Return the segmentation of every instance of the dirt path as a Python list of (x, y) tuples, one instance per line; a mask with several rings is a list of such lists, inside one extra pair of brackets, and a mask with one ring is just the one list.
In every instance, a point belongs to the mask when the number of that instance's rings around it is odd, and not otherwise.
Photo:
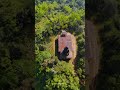
[(100, 47), (98, 43), (98, 34), (96, 29), (94, 25), (91, 21), (86, 21), (86, 26), (85, 37), (86, 41), (85, 39), (86, 47), (86, 73), (87, 77), (85, 78), (87, 78), (86, 85), (87, 85), (86, 90), (95, 90), (95, 88), (94, 81), (96, 76), (98, 72), (99, 66), (99, 61), (100, 57), (99, 59), (100, 52), (99, 54), (100, 50), (99, 51)]
[(74, 60), (75, 60), (77, 53), (77, 46), (76, 39), (74, 35), (72, 35), (72, 41), (74, 49), (73, 52), (73, 57), (70, 61), (70, 63), (75, 64)]

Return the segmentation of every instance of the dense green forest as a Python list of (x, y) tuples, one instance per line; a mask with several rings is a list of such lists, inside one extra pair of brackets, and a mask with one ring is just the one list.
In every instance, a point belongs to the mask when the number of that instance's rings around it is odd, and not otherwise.
[[(84, 33), (85, 23), (85, 18), (94, 22), (97, 27), (99, 31), (100, 42), (101, 46), (101, 51), (100, 68), (99, 73), (97, 77), (96, 84), (96, 90), (119, 90), (120, 86), (120, 69), (119, 71), (120, 65), (120, 24), (120, 0), (86, 0), (86, 17), (85, 14), (85, 7), (84, 9), (85, 0), (35, 0), (35, 7), (33, 0), (26, 1), (24, 0), (0, 0), (0, 90), (13, 90), (28, 89), (28, 90), (36, 88), (36, 90), (81, 90), (85, 90), (85, 63), (84, 59), (85, 53), (85, 37)], [(75, 64), (69, 63), (64, 61), (60, 61), (55, 55), (53, 47), (53, 42), (56, 37), (61, 30), (65, 30), (71, 33), (76, 37), (77, 41), (77, 55)], [(36, 83), (34, 83), (34, 78), (36, 79)], [(34, 23), (35, 25), (35, 34), (34, 31)], [(33, 41), (35, 37), (35, 42)], [(34, 6), (35, 8), (35, 13), (34, 10)], [(34, 51), (35, 48), (35, 52)], [(34, 56), (35, 53), (35, 57)]]
[[(84, 5), (85, 1), (83, 0), (36, 0), (35, 4), (35, 45), (36, 65), (36, 82), (37, 80), (36, 86), (36, 90), (81, 90), (85, 89), (85, 65), (84, 56), (85, 50), (84, 43), (85, 45), (84, 33), (85, 21), (84, 23), (85, 13)], [(76, 62), (74, 65), (65, 61), (60, 61), (56, 55), (55, 55), (53, 47), (54, 47), (53, 43), (51, 43), (55, 41), (54, 40), (61, 31), (61, 30), (65, 30), (71, 33), (76, 37), (77, 41), (77, 53)], [(75, 64), (75, 68), (74, 66)]]
[(35, 68), (34, 59), (34, 8), (31, 6), (34, 6), (34, 2), (31, 1), (33, 0), (28, 0), (27, 2), (24, 0), (0, 0), (0, 90), (18, 90), (23, 89), (21, 90), (31, 89), (34, 87), (32, 82), (34, 81), (34, 66)]
[(90, 0), (86, 0), (86, 19), (89, 19), (93, 21), (96, 25), (98, 27), (100, 40), (101, 44), (101, 52), (100, 69), (99, 73), (97, 77), (97, 81), (96, 90), (120, 90), (120, 69), (119, 71), (120, 65), (120, 1), (118, 0)]

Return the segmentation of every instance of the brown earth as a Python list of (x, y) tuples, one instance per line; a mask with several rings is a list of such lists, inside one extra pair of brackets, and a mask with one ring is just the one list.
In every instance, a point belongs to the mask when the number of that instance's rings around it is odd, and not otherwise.
[(98, 39), (99, 41), (98, 36), (98, 31), (96, 29), (95, 25), (90, 21), (86, 21), (85, 37), (85, 41), (86, 47), (85, 46), (86, 50), (85, 48), (86, 56), (85, 55), (86, 61), (85, 63), (87, 64), (85, 64), (86, 66), (86, 76), (87, 74), (86, 81), (86, 90), (95, 90), (95, 82), (96, 76), (98, 73), (99, 67), (100, 53), (100, 45), (98, 43)]
[(73, 53), (73, 57), (69, 62), (74, 64), (74, 61), (76, 57), (77, 53), (77, 48), (76, 39), (74, 35), (71, 35), (72, 39), (72, 41), (74, 49), (72, 53)]
[[(58, 56), (57, 54), (58, 50), (57, 52), (58, 47), (55, 46), (57, 46), (57, 42), (58, 36), (54, 36), (50, 38), (51, 42), (51, 44), (47, 46), (51, 46), (49, 48), (49, 50), (53, 55)], [(73, 53), (73, 58), (69, 60), (69, 63), (73, 63), (74, 65), (74, 61), (75, 59), (77, 54), (77, 50), (76, 37), (73, 35), (71, 35), (72, 39), (73, 47), (75, 47), (72, 53)]]

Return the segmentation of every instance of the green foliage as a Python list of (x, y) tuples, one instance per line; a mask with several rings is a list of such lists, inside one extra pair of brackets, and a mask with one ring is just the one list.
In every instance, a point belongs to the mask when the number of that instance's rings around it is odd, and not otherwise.
[(64, 10), (68, 13), (69, 13), (73, 10), (68, 6), (64, 6)]
[[(107, 0), (96, 1), (92, 0), (92, 1), (87, 0), (87, 6), (86, 10), (89, 16), (87, 16), (87, 19), (91, 19), (92, 20), (96, 23), (97, 23), (100, 28), (99, 33), (99, 35), (101, 43), (102, 50), (101, 51), (101, 58), (100, 67), (101, 69), (98, 76), (97, 83), (97, 90), (119, 90), (120, 86), (120, 78), (119, 80), (120, 74), (120, 70), (117, 69), (120, 68), (120, 48), (119, 50), (120, 42), (120, 21), (120, 11), (119, 13), (120, 1), (118, 0), (111, 0), (105, 1)], [(95, 7), (97, 8), (94, 8)]]
[[(15, 73), (15, 71), (12, 66), (10, 60), (7, 58), (2, 58), (2, 60), (0, 62), (0, 69), (1, 67), (0, 72), (0, 88), (6, 88), (7, 89), (6, 85), (7, 86), (10, 85), (10, 89), (11, 88), (15, 89), (16, 85), (17, 82), (18, 84), (18, 78)], [(6, 82), (7, 82), (7, 83), (6, 84)]]
[(79, 90), (79, 78), (75, 76), (74, 70), (73, 67), (70, 66), (73, 66), (68, 63), (64, 62), (58, 62), (58, 64), (52, 68), (52, 71), (55, 73), (52, 77), (52, 79), (48, 79), (46, 82), (46, 86), (45, 89), (48, 90), (48, 89), (55, 90), (55, 89), (62, 90), (67, 90), (65, 89), (69, 90), (67, 89), (71, 90), (75, 90), (73, 89)]
[(42, 62), (46, 59), (49, 59), (51, 56), (50, 52), (46, 51), (40, 51), (39, 54), (36, 55), (36, 61), (41, 63)]
[[(84, 23), (85, 11), (83, 6), (81, 4), (85, 1), (75, 0), (70, 1), (68, 0), (51, 0), (37, 1), (39, 0), (36, 1), (35, 12), (35, 17), (36, 15), (35, 22), (35, 42), (36, 66), (36, 79), (37, 81), (36, 86), (36, 90), (78, 90), (85, 85), (78, 84), (80, 83), (80, 79), (84, 79), (84, 40)], [(48, 49), (51, 41), (50, 37), (55, 36), (56, 36), (60, 33), (62, 29), (68, 31), (76, 36), (77, 40), (78, 48), (77, 53), (78, 51), (77, 58), (77, 62), (76, 64), (77, 68), (76, 73), (72, 64), (67, 62), (58, 60), (52, 52)]]
[[(28, 5), (30, 5), (32, 4), (32, 0), (25, 2), (27, 1), (21, 0), (1, 0), (0, 3), (0, 90), (13, 90), (20, 89), (21, 86), (22, 88), (22, 82), (25, 80), (29, 78), (34, 78), (34, 53), (31, 52), (34, 52), (33, 41), (34, 41), (31, 33), (33, 30), (32, 25), (33, 27), (33, 22), (32, 15), (34, 16), (33, 12), (32, 11), (32, 7)], [(28, 84), (30, 83), (29, 81)]]
[[(49, 90), (47, 89), (52, 90), (57, 90), (55, 89), (60, 90), (67, 90), (65, 89), (69, 90), (67, 89), (72, 90), (79, 90), (79, 78), (76, 76), (75, 75), (74, 69), (72, 64), (68, 63), (64, 61), (60, 62), (62, 61), (58, 61), (54, 60), (56, 61), (53, 60), (52, 62), (52, 60), (48, 63), (47, 64), (45, 60), (44, 63), (43, 67), (39, 69), (40, 71), (38, 75), (39, 76), (38, 79), (39, 82), (36, 89), (38, 90), (42, 89), (45, 90)], [(41, 83), (44, 84), (44, 88), (42, 85), (40, 86)]]
[(77, 9), (75, 10), (69, 6), (62, 6), (58, 3), (54, 1), (53, 3), (44, 2), (39, 4), (35, 6), (35, 10), (36, 22), (35, 28), (36, 32), (36, 40), (38, 41), (42, 41), (42, 40), (46, 38), (44, 37), (49, 37), (50, 35), (55, 34), (58, 32), (60, 32), (60, 30), (65, 29), (69, 30), (75, 28), (75, 29), (79, 29), (79, 24), (80, 26), (83, 22), (83, 21), (85, 14), (84, 9)]

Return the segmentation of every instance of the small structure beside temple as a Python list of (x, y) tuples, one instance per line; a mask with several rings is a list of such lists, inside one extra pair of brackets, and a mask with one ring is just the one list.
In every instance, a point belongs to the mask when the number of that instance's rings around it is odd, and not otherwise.
[(74, 41), (75, 37), (71, 34), (70, 33), (63, 30), (61, 34), (59, 35), (58, 36), (58, 47), (59, 59), (67, 60), (71, 60), (69, 59), (74, 58), (74, 52), (76, 47)]

